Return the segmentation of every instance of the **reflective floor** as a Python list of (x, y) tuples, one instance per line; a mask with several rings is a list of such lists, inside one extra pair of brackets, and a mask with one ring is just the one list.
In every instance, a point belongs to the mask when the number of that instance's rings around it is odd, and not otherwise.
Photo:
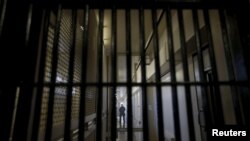
[[(127, 125), (125, 121), (125, 125), (122, 121), (122, 123), (119, 122), (119, 118), (117, 118), (117, 127), (118, 137), (116, 141), (127, 141)], [(135, 128), (134, 126), (133, 130), (134, 134), (133, 132), (133, 140), (136, 141), (141, 141), (143, 140), (141, 128)]]
[(116, 141), (127, 141), (127, 132), (118, 132), (118, 137)]
[[(118, 132), (118, 137), (116, 141), (127, 141), (127, 132)], [(142, 132), (134, 132), (133, 136), (133, 140), (136, 141), (142, 141), (143, 140), (142, 136)]]

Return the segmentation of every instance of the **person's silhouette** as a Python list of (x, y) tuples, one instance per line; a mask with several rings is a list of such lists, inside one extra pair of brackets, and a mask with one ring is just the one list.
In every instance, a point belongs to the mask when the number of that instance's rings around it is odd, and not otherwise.
[(125, 108), (122, 103), (120, 109), (119, 107), (120, 117), (120, 127), (122, 124), (122, 117), (123, 119), (123, 126), (125, 126)]

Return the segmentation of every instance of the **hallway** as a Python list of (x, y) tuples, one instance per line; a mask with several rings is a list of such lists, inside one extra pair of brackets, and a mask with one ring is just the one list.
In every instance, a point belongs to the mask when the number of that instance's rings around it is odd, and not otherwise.
[[(248, 126), (250, 118), (249, 103), (249, 69), (246, 52), (247, 41), (245, 34), (247, 27), (241, 20), (242, 12), (230, 9), (232, 5), (205, 1), (188, 1), (174, 2), (166, 0), (147, 2), (130, 3), (122, 0), (117, 3), (111, 3), (107, 5), (101, 2), (97, 4), (79, 1), (57, 2), (46, 2), (40, 1), (29, 3), (21, 3), (14, 0), (0, 0), (0, 43), (2, 51), (0, 62), (4, 72), (0, 77), (1, 84), (0, 91), (0, 141), (131, 141), (208, 141), (215, 140), (210, 133), (211, 129), (216, 128), (226, 129), (230, 126), (241, 129)], [(125, 119), (124, 127), (120, 125), (120, 115), (124, 115)], [(240, 9), (247, 11), (240, 2)], [(122, 104), (125, 110), (119, 110)], [(233, 5), (236, 10), (237, 5)]]

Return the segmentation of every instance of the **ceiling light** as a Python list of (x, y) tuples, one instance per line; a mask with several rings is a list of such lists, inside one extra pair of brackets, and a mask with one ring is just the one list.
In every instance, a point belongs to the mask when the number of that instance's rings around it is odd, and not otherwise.
[(82, 26), (80, 26), (81, 30), (84, 30), (84, 27)]

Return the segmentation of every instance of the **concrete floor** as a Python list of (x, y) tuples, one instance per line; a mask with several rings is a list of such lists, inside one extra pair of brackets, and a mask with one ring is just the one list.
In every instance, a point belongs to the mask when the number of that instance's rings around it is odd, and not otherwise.
[[(117, 119), (117, 127), (118, 137), (116, 141), (127, 141), (127, 126), (126, 119), (124, 124), (123, 121), (121, 125), (119, 121), (119, 116)], [(135, 126), (133, 130), (134, 132), (133, 137), (133, 141), (142, 141), (143, 139), (142, 135), (143, 137), (143, 134), (141, 128), (135, 128)]]

